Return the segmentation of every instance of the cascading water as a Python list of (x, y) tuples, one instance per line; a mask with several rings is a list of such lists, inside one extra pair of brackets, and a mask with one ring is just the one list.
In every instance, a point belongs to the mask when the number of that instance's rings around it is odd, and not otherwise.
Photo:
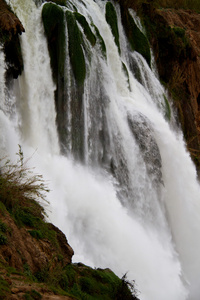
[[(65, 14), (65, 51), (64, 76), (62, 82), (64, 92), (54, 85), (51, 73), (48, 49), (41, 18), (43, 6), (38, 7), (31, 1), (11, 0), (11, 6), (25, 27), (26, 33), (22, 35), (21, 42), (24, 64), (23, 74), (13, 81), (10, 90), (6, 89), (4, 78), (5, 65), (3, 51), (0, 52), (1, 71), (0, 78), (1, 108), (0, 115), (2, 153), (8, 152), (13, 159), (18, 144), (22, 145), (25, 157), (33, 156), (30, 161), (49, 183), (51, 191), (47, 197), (51, 206), (47, 208), (48, 218), (66, 234), (75, 252), (74, 261), (81, 261), (92, 266), (109, 267), (120, 276), (127, 272), (129, 279), (134, 279), (140, 292), (139, 298), (143, 300), (198, 300), (200, 295), (200, 258), (200, 208), (199, 199), (200, 191), (194, 167), (184, 145), (182, 135), (167, 119), (166, 93), (146, 61), (139, 53), (130, 51), (120, 20), (120, 10), (116, 5), (119, 35), (119, 48), (115, 42), (112, 31), (105, 18), (106, 1), (97, 1), (89, 0), (69, 2), (68, 6), (58, 6)], [(75, 22), (82, 35), (81, 54), (84, 58), (85, 76), (84, 80), (77, 75), (70, 56), (70, 20)], [(96, 36), (96, 42), (91, 45), (79, 21), (74, 21), (75, 12), (77, 17), (84, 16), (92, 31)], [(77, 85), (74, 75), (83, 81)], [(57, 98), (55, 106), (54, 94)]]

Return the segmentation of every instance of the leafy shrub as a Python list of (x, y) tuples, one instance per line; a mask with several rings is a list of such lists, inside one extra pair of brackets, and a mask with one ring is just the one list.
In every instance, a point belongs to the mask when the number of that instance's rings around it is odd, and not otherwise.
[(9, 161), (11, 160), (0, 159), (1, 168), (0, 177), (0, 200), (4, 205), (9, 212), (11, 213), (15, 211), (20, 207), (25, 207), (36, 217), (44, 218), (44, 208), (34, 199), (41, 200), (45, 200), (45, 192), (49, 191), (46, 186), (41, 175), (35, 174), (28, 168), (25, 165), (23, 161), (23, 153), (20, 146), (19, 149), (19, 160), (14, 164)]

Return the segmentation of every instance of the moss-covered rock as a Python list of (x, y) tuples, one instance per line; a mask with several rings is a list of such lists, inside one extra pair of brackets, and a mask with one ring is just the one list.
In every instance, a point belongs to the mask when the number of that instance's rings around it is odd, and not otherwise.
[(86, 68), (85, 59), (82, 47), (82, 35), (77, 25), (75, 15), (70, 11), (66, 11), (66, 16), (68, 32), (69, 42), (69, 54), (72, 67), (75, 79), (76, 79), (78, 85), (83, 85), (86, 74)]
[(42, 18), (44, 26), (46, 36), (47, 36), (48, 45), (48, 49), (50, 54), (51, 65), (53, 73), (54, 80), (56, 81), (58, 77), (59, 73), (62, 78), (63, 76), (64, 71), (65, 53), (65, 30), (64, 13), (62, 9), (62, 8), (55, 4), (51, 3), (47, 3), (43, 5), (42, 14)]
[(129, 74), (126, 66), (122, 61), (122, 68), (125, 75), (126, 75), (127, 81), (129, 88), (130, 90), (130, 85)]
[(106, 60), (107, 57), (107, 54), (106, 47), (105, 43), (98, 29), (95, 25), (93, 25), (95, 29), (95, 31), (97, 38), (98, 43), (99, 43), (102, 54)]
[(61, 6), (66, 6), (67, 2), (68, 1), (70, 0), (34, 0), (35, 4), (39, 6), (40, 5), (45, 2), (52, 2)]
[(79, 13), (77, 12), (74, 13), (76, 19), (80, 24), (82, 27), (84, 31), (84, 33), (91, 44), (93, 47), (96, 43), (96, 38), (91, 29), (85, 17)]
[(165, 105), (164, 106), (165, 112), (165, 116), (166, 120), (170, 121), (171, 117), (171, 110), (169, 102), (166, 96), (165, 95), (164, 93), (163, 96)]
[(129, 12), (127, 11), (123, 11), (123, 8), (122, 10), (122, 20), (127, 37), (130, 43), (131, 47), (133, 51), (136, 51), (142, 55), (146, 60), (149, 65), (150, 67), (151, 65), (151, 61), (150, 46), (148, 40), (141, 30), (137, 27), (133, 18)]
[(106, 20), (109, 25), (110, 25), (112, 33), (114, 37), (115, 42), (118, 48), (119, 53), (121, 52), (120, 48), (119, 35), (117, 19), (117, 15), (114, 7), (112, 3), (111, 2), (107, 2), (106, 5)]

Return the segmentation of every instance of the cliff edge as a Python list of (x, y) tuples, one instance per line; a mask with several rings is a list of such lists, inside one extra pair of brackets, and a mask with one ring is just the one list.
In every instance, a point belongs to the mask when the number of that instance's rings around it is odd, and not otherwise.
[(198, 169), (200, 165), (200, 14), (190, 10), (164, 9), (158, 9), (150, 12), (149, 17), (153, 21), (156, 26), (156, 33), (150, 25), (150, 28), (151, 43), (153, 47), (160, 77), (171, 93), (174, 103), (177, 108), (180, 120), (186, 141), (188, 150)]

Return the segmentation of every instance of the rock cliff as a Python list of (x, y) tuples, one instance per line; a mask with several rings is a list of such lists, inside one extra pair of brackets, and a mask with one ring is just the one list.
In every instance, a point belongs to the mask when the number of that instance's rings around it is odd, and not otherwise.
[(200, 76), (200, 14), (189, 10), (161, 9), (153, 10), (149, 9), (144, 11), (149, 15), (149, 20), (153, 23), (155, 27), (151, 26), (148, 27), (151, 43), (154, 51), (160, 77), (171, 93), (174, 103), (178, 110), (179, 117), (187, 144), (187, 147), (192, 157), (198, 168), (199, 168), (200, 156)]
[(7, 64), (6, 78), (9, 79), (10, 77), (15, 78), (22, 72), (23, 68), (23, 61), (19, 39), (19, 35), (23, 33), (25, 30), (21, 22), (20, 21), (11, 10), (4, 0), (0, 0), (0, 41), (3, 46), (5, 54), (5, 57)]
[(153, 49), (160, 78), (163, 83), (170, 92), (173, 103), (177, 110), (178, 114), (178, 121), (181, 124), (188, 150), (197, 168), (199, 172), (200, 160), (200, 130), (199, 126), (200, 110), (199, 112), (200, 84), (199, 80), (200, 72), (200, 61), (199, 57), (200, 51), (200, 14), (190, 10), (176, 9), (156, 9), (150, 4), (143, 4), (141, 14), (144, 23), (146, 27), (148, 36)]

